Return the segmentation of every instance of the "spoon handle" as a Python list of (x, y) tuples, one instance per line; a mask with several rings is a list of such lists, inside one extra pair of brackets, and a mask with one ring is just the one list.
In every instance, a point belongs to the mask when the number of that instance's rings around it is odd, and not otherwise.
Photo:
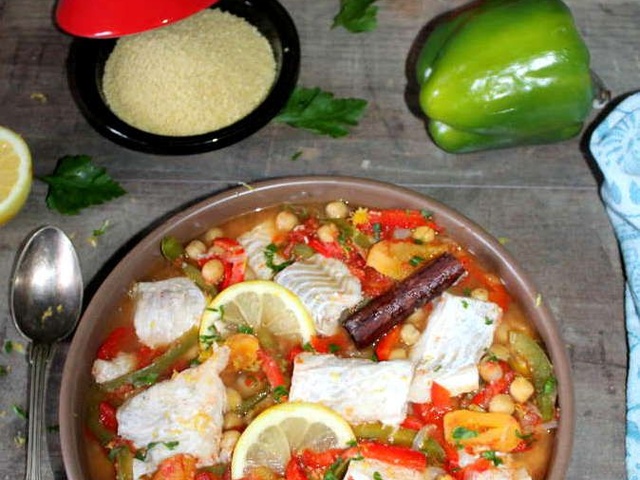
[[(45, 416), (44, 408), (47, 366), (53, 352), (53, 345), (34, 343), (29, 350), (30, 374), (30, 390), (27, 447), (27, 463), (25, 480), (40, 480), (42, 477), (42, 470), (41, 455), (43, 443), (43, 436)], [(46, 441), (44, 445), (46, 448)]]

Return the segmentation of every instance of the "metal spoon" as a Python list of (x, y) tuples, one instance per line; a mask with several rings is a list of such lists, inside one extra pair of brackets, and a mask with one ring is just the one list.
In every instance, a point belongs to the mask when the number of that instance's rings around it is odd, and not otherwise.
[(44, 407), (47, 365), (52, 356), (55, 344), (71, 333), (76, 325), (82, 308), (83, 282), (78, 258), (72, 243), (62, 230), (52, 226), (44, 226), (32, 233), (25, 241), (15, 260), (10, 288), (10, 307), (13, 320), (19, 332), (31, 342), (29, 353), (30, 386), (27, 464), (25, 480), (41, 479), (41, 468), (40, 455), (42, 447), (44, 420)]

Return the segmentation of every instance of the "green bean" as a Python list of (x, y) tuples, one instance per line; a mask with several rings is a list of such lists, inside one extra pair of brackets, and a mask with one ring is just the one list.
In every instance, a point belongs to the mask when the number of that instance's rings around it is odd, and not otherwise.
[(181, 336), (167, 351), (153, 360), (151, 364), (143, 368), (123, 375), (107, 382), (101, 384), (100, 387), (103, 391), (113, 391), (125, 385), (130, 384), (136, 386), (147, 385), (154, 382), (164, 374), (168, 373), (178, 359), (188, 353), (198, 342), (198, 328), (194, 328)]
[(122, 446), (116, 451), (115, 456), (116, 480), (133, 480), (133, 461), (134, 457), (131, 451), (126, 447)]
[(89, 389), (87, 397), (87, 426), (99, 442), (103, 446), (109, 443), (115, 437), (114, 433), (104, 427), (100, 420), (100, 404), (105, 398), (104, 394), (93, 387)]
[(535, 340), (524, 333), (515, 331), (509, 332), (509, 343), (511, 351), (517, 356), (523, 359), (528, 365), (532, 378), (536, 395), (536, 403), (540, 411), (543, 421), (549, 421), (554, 417), (557, 392), (557, 387), (552, 365), (544, 350)]
[(400, 427), (401, 428), (395, 428), (391, 426), (386, 426), (376, 422), (353, 425), (353, 429), (354, 433), (359, 439), (376, 440), (396, 445), (407, 446), (411, 446), (416, 435), (416, 431)]
[(183, 256), (185, 252), (183, 247), (179, 240), (171, 236), (166, 236), (161, 241), (161, 249), (162, 255), (170, 261), (174, 261), (178, 259)]
[(234, 410), (235, 413), (242, 415), (246, 415), (253, 409), (263, 400), (268, 397), (270, 391), (270, 387), (268, 386), (262, 390), (242, 401)]

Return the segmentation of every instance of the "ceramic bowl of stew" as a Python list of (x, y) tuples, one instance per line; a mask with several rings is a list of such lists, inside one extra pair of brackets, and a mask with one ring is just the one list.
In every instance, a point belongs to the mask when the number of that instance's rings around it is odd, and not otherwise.
[[(461, 214), (432, 198), (398, 186), (371, 180), (347, 177), (310, 176), (267, 180), (221, 192), (186, 208), (152, 229), (120, 260), (95, 293), (82, 317), (69, 349), (64, 369), (60, 395), (59, 416), (62, 451), (67, 477), (71, 480), (95, 478), (96, 471), (108, 471), (107, 455), (88, 431), (87, 394), (94, 385), (92, 366), (98, 351), (115, 328), (123, 324), (122, 318), (113, 313), (122, 310), (122, 300), (130, 295), (133, 284), (150, 278), (151, 272), (158, 272), (167, 261), (160, 249), (163, 240), (169, 237), (187, 246), (193, 239), (203, 238), (211, 227), (224, 226), (233, 232), (235, 219), (244, 219), (276, 209), (289, 210), (293, 206), (322, 206), (338, 200), (350, 207), (352, 216), (356, 207), (397, 212), (427, 212), (439, 232), (466, 252), (473, 256), (494, 279), (499, 277), (500, 289), (507, 291), (515, 310), (510, 315), (519, 317), (545, 351), (553, 366), (553, 376), (557, 394), (555, 415), (550, 425), (542, 456), (545, 464), (536, 466), (534, 478), (563, 480), (570, 461), (574, 432), (574, 403), (572, 379), (567, 351), (556, 322), (547, 306), (540, 299), (540, 292), (504, 247), (481, 227)], [(103, 478), (115, 478), (115, 474), (106, 473)], [(460, 296), (463, 289), (461, 285), (455, 288)]]
[[(191, 155), (220, 149), (238, 142), (256, 133), (270, 122), (286, 104), (296, 84), (300, 66), (300, 44), (297, 29), (287, 10), (276, 0), (248, 0), (239, 2), (234, 0), (218, 0), (210, 9), (227, 13), (244, 20), (256, 29), (267, 41), (272, 51), (275, 63), (275, 77), (263, 99), (245, 114), (231, 123), (214, 130), (195, 133), (189, 128), (175, 133), (157, 133), (173, 127), (143, 127), (125, 118), (133, 118), (132, 110), (128, 108), (128, 117), (122, 114), (118, 115), (110, 106), (104, 87), (105, 65), (116, 47), (118, 38), (95, 38), (75, 37), (71, 43), (67, 64), (67, 73), (70, 90), (79, 109), (90, 125), (99, 133), (108, 139), (127, 148), (147, 153), (166, 155)], [(152, 101), (146, 102), (160, 109), (165, 101), (150, 94), (155, 91), (168, 91), (169, 87), (159, 88), (154, 79), (146, 79), (150, 86), (143, 91)], [(184, 120), (185, 114), (177, 110), (164, 123), (178, 123)], [(130, 99), (119, 100), (122, 105), (138, 104), (137, 109), (143, 108), (137, 102)], [(234, 83), (246, 81), (237, 79), (237, 71), (232, 77)], [(247, 81), (252, 85), (258, 83), (254, 77)], [(153, 118), (152, 113), (146, 112), (145, 118)], [(177, 98), (183, 94), (179, 91), (174, 91)], [(167, 95), (175, 95), (172, 89)], [(165, 28), (174, 28), (173, 24)], [(208, 76), (200, 73), (200, 77)]]

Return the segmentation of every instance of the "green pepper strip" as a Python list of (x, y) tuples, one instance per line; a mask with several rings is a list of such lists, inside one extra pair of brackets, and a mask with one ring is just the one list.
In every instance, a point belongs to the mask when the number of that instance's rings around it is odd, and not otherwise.
[(268, 386), (248, 398), (242, 401), (234, 410), (235, 413), (245, 416), (263, 400), (268, 397), (270, 391), (270, 387)]
[(536, 395), (536, 403), (540, 411), (543, 420), (548, 421), (554, 418), (557, 393), (557, 387), (552, 364), (541, 346), (533, 339), (524, 333), (520, 332), (512, 331), (509, 334), (509, 341), (512, 352), (518, 356), (525, 360), (531, 372)]
[(105, 396), (103, 392), (98, 391), (95, 387), (89, 389), (88, 397), (87, 420), (87, 426), (99, 442), (103, 446), (110, 442), (115, 437), (114, 433), (104, 427), (100, 420), (99, 408), (100, 402), (104, 400)]
[(225, 473), (228, 468), (228, 464), (220, 463), (222, 464), (216, 464), (200, 468), (199, 471), (207, 472), (212, 474), (218, 477), (222, 477)]
[(217, 293), (216, 287), (207, 283), (202, 276), (200, 269), (199, 269), (192, 265), (181, 261), (185, 254), (184, 248), (178, 239), (168, 235), (161, 240), (161, 253), (165, 258), (181, 268), (186, 277), (192, 281), (204, 292), (214, 297)]
[(133, 461), (134, 457), (132, 452), (128, 448), (124, 447), (118, 450), (116, 454), (115, 464), (116, 472), (116, 480), (133, 480)]
[(358, 439), (375, 440), (392, 444), (410, 447), (412, 444), (416, 434), (416, 431), (400, 427), (401, 428), (395, 428), (391, 426), (386, 426), (376, 422), (353, 425), (353, 429), (354, 433)]
[(178, 359), (198, 344), (198, 328), (193, 328), (181, 336), (166, 352), (154, 359), (152, 363), (143, 368), (123, 375), (100, 385), (100, 388), (104, 391), (113, 391), (125, 385), (129, 384), (133, 385), (143, 383), (149, 378), (157, 378), (168, 372)]
[(181, 243), (176, 238), (171, 236), (166, 236), (161, 241), (161, 251), (164, 257), (171, 261), (175, 261), (184, 255), (185, 251)]

